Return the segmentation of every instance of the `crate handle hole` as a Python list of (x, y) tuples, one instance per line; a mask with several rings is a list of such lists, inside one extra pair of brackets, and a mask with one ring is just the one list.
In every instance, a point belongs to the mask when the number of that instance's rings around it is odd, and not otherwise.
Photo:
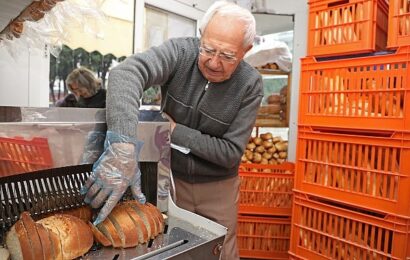
[(349, 3), (349, 0), (340, 0), (342, 1), (338, 1), (331, 3), (328, 4), (328, 7), (332, 7), (345, 4)]

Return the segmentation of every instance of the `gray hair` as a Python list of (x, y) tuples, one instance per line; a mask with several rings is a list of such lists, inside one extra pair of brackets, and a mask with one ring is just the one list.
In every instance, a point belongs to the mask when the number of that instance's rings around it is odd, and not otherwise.
[(245, 24), (244, 39), (243, 46), (246, 47), (253, 44), (254, 39), (256, 34), (256, 23), (254, 17), (250, 11), (235, 4), (231, 2), (225, 1), (215, 1), (209, 8), (204, 15), (201, 21), (200, 28), (200, 32), (203, 34), (209, 22), (215, 14), (219, 15), (224, 16), (234, 17), (244, 22)]
[(72, 91), (71, 86), (72, 82), (77, 84), (79, 88), (85, 88), (89, 92), (91, 96), (95, 95), (100, 89), (101, 88), (101, 84), (100, 80), (95, 77), (93, 72), (90, 70), (84, 67), (74, 69), (67, 77), (66, 80), (66, 84), (69, 90)]

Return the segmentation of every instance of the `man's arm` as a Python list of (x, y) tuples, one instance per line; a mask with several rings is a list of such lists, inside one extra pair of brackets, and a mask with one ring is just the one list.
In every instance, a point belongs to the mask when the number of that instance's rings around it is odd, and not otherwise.
[(178, 54), (177, 47), (172, 40), (167, 42), (158, 47), (155, 47), (143, 53), (137, 54), (129, 57), (120, 64), (111, 70), (108, 82), (107, 107), (107, 122), (108, 130), (127, 136), (135, 136), (138, 121), (140, 101), (144, 90), (153, 85), (165, 83), (173, 72), (177, 63)]

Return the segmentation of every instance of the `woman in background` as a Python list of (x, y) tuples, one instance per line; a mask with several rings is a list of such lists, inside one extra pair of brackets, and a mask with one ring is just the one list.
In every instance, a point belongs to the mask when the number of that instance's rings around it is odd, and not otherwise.
[(72, 107), (95, 108), (105, 108), (106, 102), (106, 90), (102, 88), (100, 80), (94, 76), (94, 73), (90, 70), (84, 67), (80, 67), (75, 69), (68, 75), (66, 80), (66, 84), (68, 88), (71, 93), (62, 99), (56, 102), (56, 107)]

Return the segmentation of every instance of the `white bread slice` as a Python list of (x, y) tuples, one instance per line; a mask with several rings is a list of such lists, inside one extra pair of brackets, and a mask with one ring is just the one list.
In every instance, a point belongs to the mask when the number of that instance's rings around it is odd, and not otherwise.
[(0, 259), (3, 260), (10, 260), (10, 254), (8, 250), (7, 249), (0, 246)]
[(107, 217), (104, 221), (97, 225), (97, 227), (106, 237), (110, 239), (113, 246), (113, 247), (118, 248), (119, 248), (122, 246), (122, 242), (120, 237), (116, 230), (115, 226), (113, 224), (109, 218)]
[(133, 200), (125, 202), (129, 205), (135, 210), (135, 212), (143, 218), (146, 218), (149, 223), (150, 223), (151, 231), (151, 237), (149, 238), (153, 238), (158, 235), (160, 228), (159, 224), (157, 222), (156, 218), (150, 213), (148, 209), (138, 202), (134, 200)]
[(39, 220), (38, 222), (48, 228), (53, 232), (58, 235), (60, 241), (62, 252), (63, 259), (74, 259), (83, 255), (88, 252), (91, 247), (93, 243), (93, 235), (91, 230), (85, 222), (78, 218), (70, 215), (59, 214)]
[(88, 222), (88, 226), (90, 227), (92, 231), (94, 236), (94, 240), (103, 245), (107, 247), (112, 245), (112, 242), (97, 228), (90, 222)]
[(22, 212), (20, 216), (20, 218), (27, 232), (27, 236), (31, 246), (31, 251), (33, 259), (43, 259), (43, 251), (41, 243), (40, 238), (37, 231), (34, 220), (33, 220), (28, 212)]
[(127, 213), (122, 207), (118, 205), (118, 206), (114, 208), (110, 214), (108, 216), (116, 228), (121, 239), (123, 248), (132, 247), (136, 246), (138, 244), (139, 240), (138, 233), (139, 235), (140, 231), (136, 226), (130, 217)]
[(147, 231), (147, 240), (155, 237), (156, 226), (154, 221), (152, 217), (146, 215), (146, 214), (130, 201), (123, 202), (123, 204), (127, 206), (128, 212), (133, 219), (141, 219)]
[(140, 243), (144, 243), (148, 241), (149, 237), (148, 231), (146, 226), (140, 217), (129, 205), (125, 204), (121, 204), (117, 207), (125, 214), (127, 214), (134, 224), (138, 233), (138, 242)]
[(33, 260), (32, 257), (29, 240), (23, 224), (21, 220), (19, 220), (14, 224), (8, 232), (6, 236), (6, 244), (12, 259), (15, 260)]

